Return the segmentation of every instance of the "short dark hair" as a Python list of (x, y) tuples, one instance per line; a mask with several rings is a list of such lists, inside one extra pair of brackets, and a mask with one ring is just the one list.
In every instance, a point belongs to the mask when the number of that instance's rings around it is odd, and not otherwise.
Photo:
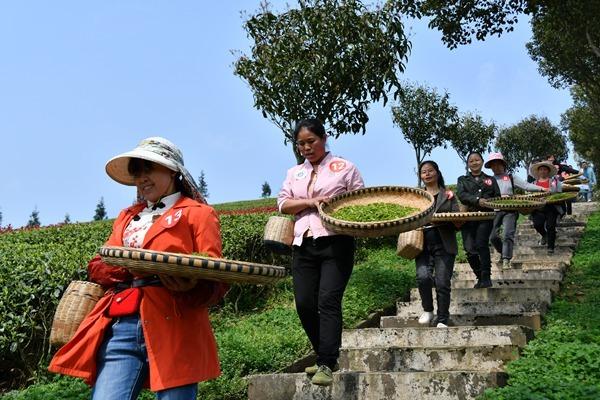
[(313, 118), (309, 118), (301, 120), (297, 123), (294, 129), (293, 136), (294, 141), (296, 141), (299, 133), (302, 129), (306, 129), (321, 138), (325, 137), (326, 134), (325, 129), (322, 123), (319, 119)]
[(431, 160), (425, 160), (419, 164), (419, 169), (418, 167), (419, 175), (420, 177), (420, 175), (422, 167), (427, 164), (431, 165), (436, 171), (438, 178), (438, 186), (443, 189), (445, 190), (446, 188), (444, 179), (442, 174), (437, 163), (435, 161)]
[(481, 153), (478, 151), (470, 151), (467, 156), (466, 159), (468, 164), (468, 161), (471, 155), (475, 154), (479, 156), (483, 162), (483, 157)]

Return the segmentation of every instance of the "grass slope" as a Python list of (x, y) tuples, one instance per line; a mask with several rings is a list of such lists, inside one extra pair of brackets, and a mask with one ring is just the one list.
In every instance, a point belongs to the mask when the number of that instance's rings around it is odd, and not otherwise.
[(545, 327), (526, 347), (521, 357), (508, 365), (509, 383), (506, 387), (487, 391), (482, 398), (488, 400), (583, 400), (600, 399), (600, 300), (600, 223), (600, 211), (590, 217), (584, 236), (577, 249), (570, 268), (565, 278), (564, 286), (545, 318)]

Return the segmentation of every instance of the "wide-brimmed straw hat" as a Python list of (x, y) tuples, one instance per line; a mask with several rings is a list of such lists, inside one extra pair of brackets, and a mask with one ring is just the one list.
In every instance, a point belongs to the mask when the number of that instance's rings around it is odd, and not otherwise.
[(492, 153), (489, 155), (489, 159), (485, 162), (484, 167), (486, 168), (490, 168), (490, 163), (493, 161), (500, 161), (504, 164), (505, 168), (507, 167), (507, 163), (504, 158), (502, 154), (503, 153), (497, 152), (496, 153)]
[(551, 177), (557, 174), (558, 170), (556, 166), (549, 161), (543, 161), (532, 164), (529, 171), (529, 174), (534, 177), (538, 179), (539, 175), (538, 171), (540, 167), (547, 167), (549, 170), (549, 177)]
[(135, 186), (134, 177), (128, 172), (128, 167), (130, 159), (135, 158), (141, 159), (156, 163), (181, 174), (181, 182), (192, 198), (202, 202), (205, 202), (194, 179), (184, 166), (183, 155), (177, 146), (165, 138), (159, 137), (151, 137), (142, 140), (135, 149), (128, 152), (123, 153), (112, 158), (107, 162), (105, 168), (108, 175), (116, 181), (122, 184), (131, 186)]

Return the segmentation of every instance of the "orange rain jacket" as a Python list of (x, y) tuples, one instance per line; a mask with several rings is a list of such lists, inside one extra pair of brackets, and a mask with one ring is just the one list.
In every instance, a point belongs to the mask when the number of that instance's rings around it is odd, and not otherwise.
[[(218, 302), (227, 291), (228, 285), (206, 280), (199, 280), (195, 288), (183, 293), (172, 292), (162, 286), (147, 286), (142, 288), (143, 294), (139, 310), (148, 354), (149, 366), (149, 386), (152, 392), (198, 382), (219, 377), (220, 371), (216, 343), (208, 317), (208, 307)], [(205, 253), (213, 257), (221, 257), (221, 243), (218, 217), (212, 208), (189, 198), (182, 196), (171, 209), (166, 212), (154, 223), (146, 234), (142, 248), (152, 250), (182, 253)], [(73, 338), (56, 353), (49, 366), (50, 371), (82, 378), (90, 385), (94, 384), (97, 374), (96, 355), (112, 319), (104, 315), (114, 293), (109, 289), (81, 324)], [(88, 265), (89, 279), (108, 287), (132, 277), (124, 268), (105, 265), (97, 255)], [(123, 210), (114, 222), (112, 234), (105, 245), (123, 246), (122, 235), (132, 218), (144, 208), (145, 204), (138, 204)]]

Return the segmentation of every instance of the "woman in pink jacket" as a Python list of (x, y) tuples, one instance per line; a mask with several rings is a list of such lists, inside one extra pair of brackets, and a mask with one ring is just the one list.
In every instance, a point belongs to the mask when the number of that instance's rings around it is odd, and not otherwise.
[(281, 191), (278, 196), (278, 207), (282, 213), (295, 215), (292, 271), (296, 306), (299, 318), (317, 356), (317, 364), (306, 369), (307, 374), (312, 375), (312, 383), (320, 385), (330, 385), (332, 381), (332, 371), (336, 369), (341, 344), (342, 322), (342, 298), (353, 268), (355, 243), (353, 237), (336, 234), (326, 229), (321, 222), (317, 208), (319, 204), (338, 194), (364, 187), (363, 179), (356, 167), (349, 161), (332, 155), (326, 148), (327, 137), (323, 125), (317, 119), (304, 119), (297, 124), (294, 133), (294, 141), (305, 162), (289, 169)]

